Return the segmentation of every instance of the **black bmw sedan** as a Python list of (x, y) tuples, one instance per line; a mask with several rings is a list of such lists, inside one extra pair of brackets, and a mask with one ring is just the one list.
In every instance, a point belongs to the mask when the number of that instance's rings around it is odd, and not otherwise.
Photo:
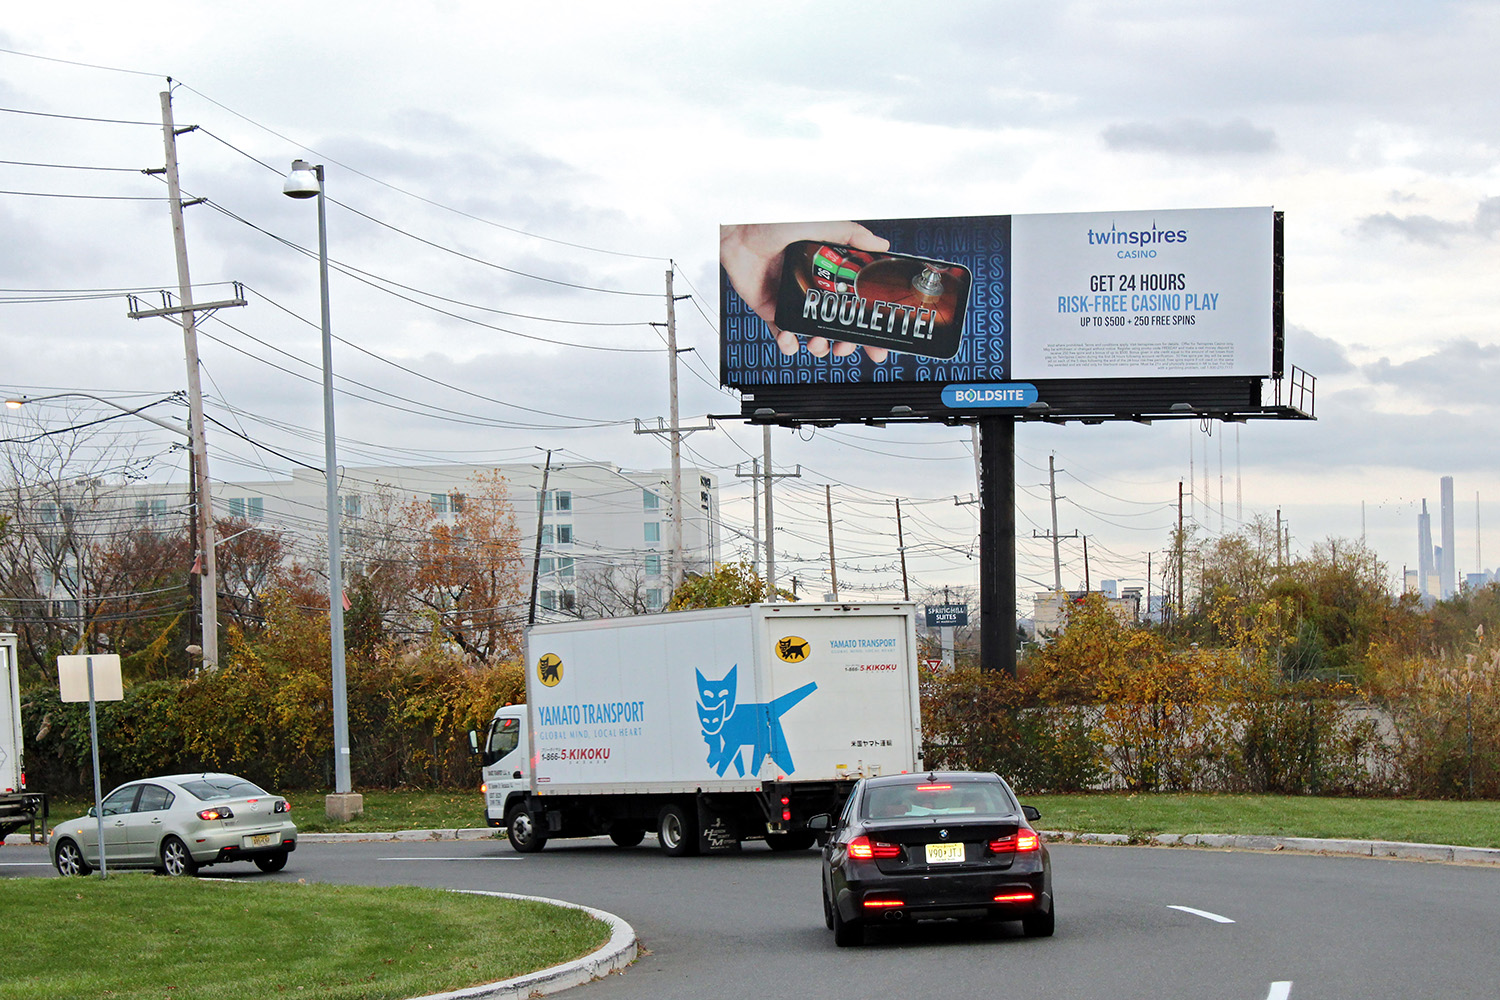
[(829, 831), (823, 850), (822, 891), (825, 920), (840, 947), (863, 943), (865, 928), (875, 922), (968, 918), (995, 921), (1021, 921), (1026, 936), (1052, 936), (1055, 918), (1049, 853), (1031, 824), (1041, 815), (1034, 807), (1020, 805), (1010, 787), (996, 773), (936, 772), (871, 777), (857, 783), (840, 815), (813, 817), (808, 826)]

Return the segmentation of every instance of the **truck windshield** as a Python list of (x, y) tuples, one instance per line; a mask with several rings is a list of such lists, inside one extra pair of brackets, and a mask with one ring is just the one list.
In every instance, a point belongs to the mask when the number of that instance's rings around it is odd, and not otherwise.
[(495, 719), (490, 729), (487, 748), (491, 756), (497, 760), (508, 755), (517, 748), (519, 741), (519, 720), (513, 718)]

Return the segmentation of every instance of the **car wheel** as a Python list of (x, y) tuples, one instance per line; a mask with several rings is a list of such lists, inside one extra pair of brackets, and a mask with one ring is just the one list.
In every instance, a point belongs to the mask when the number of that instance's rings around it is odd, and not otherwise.
[(514, 850), (519, 853), (533, 853), (541, 851), (545, 845), (547, 838), (537, 825), (534, 817), (524, 807), (516, 807), (508, 814), (506, 822), (508, 838)]
[(826, 886), (822, 888), (822, 901), (825, 925), (830, 930), (834, 929), (834, 923), (833, 908), (829, 898)]
[(1035, 912), (1022, 918), (1023, 933), (1028, 937), (1053, 937), (1055, 926), (1055, 903), (1045, 912)]
[(659, 814), (657, 827), (660, 846), (664, 854), (671, 857), (691, 856), (698, 853), (698, 846), (696, 824), (686, 808), (679, 804), (673, 803), (663, 807)]
[(55, 864), (60, 876), (86, 876), (92, 872), (91, 866), (86, 862), (80, 849), (75, 842), (69, 839), (64, 839), (59, 843), (55, 853)]
[(791, 833), (774, 834), (770, 833), (765, 835), (766, 844), (772, 851), (783, 852), (805, 850), (813, 846), (815, 838), (811, 832), (795, 832)]
[(257, 856), (253, 860), (256, 867), (261, 871), (267, 873), (273, 873), (281, 871), (286, 865), (288, 861), (288, 853), (283, 851), (272, 854)]
[(639, 827), (617, 825), (610, 828), (609, 836), (613, 843), (622, 848), (628, 848), (636, 846), (641, 843), (645, 835), (645, 830)]
[(191, 876), (197, 873), (199, 866), (190, 853), (185, 843), (175, 836), (169, 836), (163, 842), (160, 850), (161, 870), (170, 877)]
[(836, 906), (830, 904), (830, 913), (835, 944), (839, 947), (858, 946), (864, 944), (864, 927), (859, 921), (845, 921)]

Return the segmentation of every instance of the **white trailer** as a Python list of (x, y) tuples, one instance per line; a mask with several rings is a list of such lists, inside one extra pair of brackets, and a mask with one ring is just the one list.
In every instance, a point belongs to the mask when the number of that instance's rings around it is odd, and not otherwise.
[(539, 851), (548, 839), (608, 835), (622, 846), (634, 846), (652, 831), (671, 856), (737, 848), (745, 840), (763, 839), (774, 849), (804, 849), (815, 841), (804, 820), (840, 808), (854, 781), (862, 776), (916, 771), (922, 769), (914, 604), (755, 604), (753, 605), (532, 627), (527, 636), (527, 704), (499, 708), (483, 738), (473, 732), (470, 739), (484, 766), (486, 818), (490, 826), (505, 826), (517, 851)]
[(24, 761), (24, 738), (21, 719), (21, 700), (17, 636), (11, 633), (0, 633), (0, 741), (0, 844), (11, 833), (22, 827), (30, 827), (31, 840), (44, 839), (47, 814), (47, 800), (44, 794), (27, 791)]

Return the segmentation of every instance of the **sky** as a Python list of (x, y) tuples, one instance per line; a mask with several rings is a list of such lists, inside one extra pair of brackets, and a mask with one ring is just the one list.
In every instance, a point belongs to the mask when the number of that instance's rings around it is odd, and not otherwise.
[[(1316, 377), (1315, 422), (1020, 425), (1017, 431), (1018, 583), (1023, 595), (1053, 582), (1048, 459), (1058, 468), (1058, 533), (1088, 536), (1089, 579), (1143, 587), (1169, 546), (1182, 482), (1186, 517), (1204, 539), (1280, 514), (1298, 553), (1331, 539), (1365, 539), (1397, 577), (1416, 562), (1416, 515), (1424, 498), (1435, 512), (1441, 475), (1455, 477), (1458, 571), (1500, 565), (1500, 447), (1489, 429), (1500, 412), (1500, 91), (1493, 68), (1500, 4), (1430, 2), (875, 3), (845, 10), (813, 3), (328, 3), (69, 5), (68, 17), (23, 4), (0, 23), (0, 388), (8, 394), (85, 393), (141, 406), (185, 388), (182, 331), (162, 318), (130, 319), (129, 291), (148, 309), (178, 282), (164, 181), (160, 98), (170, 81), (184, 196), (186, 239), (196, 300), (228, 300), (240, 281), (248, 304), (219, 310), (199, 327), (204, 392), (210, 424), (210, 470), (216, 479), (265, 479), (322, 462), (316, 209), (280, 194), (281, 177), (298, 157), (325, 164), (340, 462), (349, 465), (462, 463), (595, 460), (635, 469), (666, 467), (665, 440), (634, 427), (668, 413), (664, 275), (675, 271), (683, 423), (739, 411), (738, 397), (717, 385), (718, 227), (723, 223), (1264, 206), (1286, 213), (1286, 362)], [(831, 496), (841, 593), (894, 598), (901, 589), (894, 501), (900, 497), (912, 594), (978, 585), (976, 470), (967, 428), (905, 426), (775, 430), (776, 499), (778, 567), (815, 594), (828, 587), (826, 496)], [(761, 430), (726, 420), (688, 437), (685, 461), (718, 472), (730, 539), (751, 533), (749, 462), (761, 453)], [(129, 417), (96, 428), (97, 465), (181, 482), (187, 465), (171, 434)], [(53, 429), (102, 417), (106, 408), (78, 396), (34, 405), (25, 418)], [(1063, 586), (1083, 583), (1083, 544), (1061, 543)], [(0, 437), (35, 425), (0, 410)], [(182, 420), (186, 409), (169, 401), (149, 412)]]

